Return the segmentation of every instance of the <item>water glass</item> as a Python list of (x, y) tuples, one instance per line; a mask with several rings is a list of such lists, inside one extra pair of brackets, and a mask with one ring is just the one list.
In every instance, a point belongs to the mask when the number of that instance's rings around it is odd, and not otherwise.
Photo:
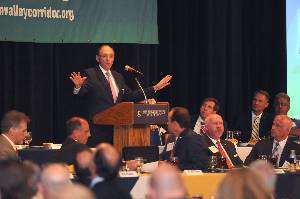
[(218, 156), (210, 156), (208, 162), (208, 169), (212, 172), (214, 172), (216, 168), (216, 167), (218, 164)]
[(179, 158), (176, 156), (172, 156), (174, 157), (171, 157), (169, 161), (172, 165), (177, 166), (179, 165)]
[(136, 170), (138, 174), (140, 174), (142, 170), (142, 167), (144, 163), (144, 161), (143, 157), (136, 157), (135, 160), (137, 164), (137, 166)]
[(32, 132), (27, 132), (27, 134), (25, 136), (24, 143), (25, 145), (29, 145), (32, 141)]

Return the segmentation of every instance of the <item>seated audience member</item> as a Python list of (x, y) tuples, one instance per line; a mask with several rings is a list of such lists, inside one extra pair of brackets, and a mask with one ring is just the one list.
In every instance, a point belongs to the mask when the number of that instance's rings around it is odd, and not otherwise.
[(50, 199), (93, 199), (95, 198), (92, 192), (87, 188), (81, 185), (77, 184), (67, 184), (58, 189), (52, 196)]
[(272, 194), (263, 182), (263, 181), (260, 176), (248, 168), (241, 168), (243, 169), (238, 169), (230, 171), (225, 177), (219, 185), (216, 192), (216, 196), (215, 199), (270, 199), (274, 199), (273, 195)]
[(88, 148), (85, 144), (87, 143), (88, 138), (90, 135), (90, 131), (88, 122), (84, 119), (79, 117), (71, 117), (66, 123), (66, 129), (68, 136), (65, 141), (64, 141), (60, 150), (60, 157), (61, 161), (65, 162), (68, 164), (74, 164), (75, 159), (77, 152), (82, 150)]
[(2, 119), (1, 124), (1, 130), (2, 134), (0, 136), (0, 155), (2, 158), (9, 157), (18, 159), (16, 144), (23, 144), (23, 142), (27, 133), (27, 126), (30, 121), (29, 117), (25, 114), (21, 112), (14, 110), (7, 112)]
[(151, 199), (182, 199), (187, 198), (187, 192), (185, 186), (177, 168), (166, 163), (162, 163), (154, 172), (150, 180), (150, 187), (148, 193), (148, 198)]
[(258, 159), (262, 155), (276, 159), (276, 166), (282, 167), (286, 160), (288, 161), (291, 150), (295, 150), (296, 154), (300, 154), (300, 145), (295, 143), (293, 138), (288, 136), (292, 125), (292, 120), (288, 116), (284, 115), (277, 115), (274, 119), (271, 131), (272, 138), (261, 140), (255, 145), (245, 161), (245, 164), (248, 165), (253, 161)]
[(35, 194), (35, 191), (32, 189), (30, 179), (31, 181), (31, 174), (28, 170), (27, 167), (25, 167), (23, 163), (15, 159), (7, 158), (8, 159), (4, 159), (0, 160), (0, 198), (5, 199), (28, 199), (32, 198)]
[(224, 127), (222, 118), (220, 115), (216, 114), (210, 114), (206, 119), (205, 121), (207, 130), (206, 134), (203, 135), (204, 141), (205, 139), (206, 146), (205, 150), (208, 157), (214, 155), (225, 158), (226, 162), (227, 168), (232, 168), (238, 166), (242, 166), (243, 164), (242, 160), (239, 157), (236, 151), (236, 149), (233, 143), (229, 142), (230, 141), (220, 139), (224, 131)]
[(91, 173), (89, 169), (91, 165), (93, 162), (93, 154), (91, 150), (92, 149), (87, 148), (82, 150), (77, 153), (74, 164), (75, 172), (75, 181), (88, 187), (90, 185), (91, 181)]
[[(278, 93), (275, 98), (274, 101), (274, 109), (275, 115), (287, 115), (289, 110), (290, 110), (290, 97), (285, 93)], [(290, 119), (293, 121), (293, 125), (290, 134), (295, 135), (296, 135), (300, 136), (300, 120), (292, 118)]]
[(276, 178), (277, 178), (273, 165), (268, 162), (267, 162), (264, 160), (256, 160), (250, 164), (250, 169), (257, 173), (259, 175), (260, 175), (264, 183), (269, 190), (274, 194), (275, 194)]
[(270, 132), (272, 124), (273, 119), (273, 115), (270, 114), (265, 111), (269, 104), (269, 100), (270, 96), (269, 96), (268, 92), (261, 90), (255, 92), (252, 101), (252, 110), (250, 111), (237, 116), (237, 121), (235, 125), (235, 130), (239, 130), (242, 132), (241, 137), (242, 142), (248, 142), (255, 143), (259, 140), (263, 138), (267, 138), (270, 137)]
[(162, 153), (160, 157), (164, 160), (169, 160), (173, 157), (177, 157), (179, 161), (179, 169), (183, 170), (198, 169), (206, 169), (207, 161), (207, 156), (203, 148), (204, 144), (203, 136), (197, 134), (190, 129), (190, 117), (189, 113), (187, 109), (182, 107), (176, 107), (171, 109), (171, 110), (168, 114), (168, 132), (172, 132), (173, 136), (170, 136)]
[(116, 149), (111, 145), (107, 143), (101, 143), (96, 147), (96, 151), (94, 155), (94, 164), (90, 166), (91, 173), (93, 178), (90, 185), (97, 199), (103, 198), (118, 199), (126, 199), (131, 198), (130, 194), (124, 191), (120, 188), (116, 182), (116, 178), (118, 174), (121, 164), (121, 159), (120, 155)]
[(39, 192), (41, 193), (44, 199), (52, 199), (55, 194), (59, 189), (60, 188), (68, 184), (71, 184), (70, 177), (67, 167), (65, 165), (57, 163), (52, 163), (54, 164), (49, 164), (44, 167), (41, 174), (41, 179), (39, 184), (38, 185)]
[(205, 98), (202, 102), (200, 109), (200, 114), (196, 116), (194, 114), (191, 118), (192, 125), (193, 131), (197, 133), (197, 134), (204, 133), (205, 133), (206, 130), (205, 125), (205, 120), (208, 115), (212, 114), (216, 114), (219, 110), (220, 105), (219, 104), (218, 100), (214, 98)]

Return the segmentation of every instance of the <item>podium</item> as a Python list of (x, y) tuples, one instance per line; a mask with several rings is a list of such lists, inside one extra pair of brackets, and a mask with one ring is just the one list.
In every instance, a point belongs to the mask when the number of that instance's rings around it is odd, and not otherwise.
[(123, 102), (116, 105), (96, 114), (93, 118), (94, 124), (101, 125), (113, 125), (114, 127), (113, 143), (119, 152), (122, 152), (122, 148), (128, 146), (150, 146), (150, 131), (149, 124), (158, 124), (162, 125), (167, 123), (167, 117), (169, 110), (169, 102), (159, 102), (155, 104), (145, 104), (129, 102)]

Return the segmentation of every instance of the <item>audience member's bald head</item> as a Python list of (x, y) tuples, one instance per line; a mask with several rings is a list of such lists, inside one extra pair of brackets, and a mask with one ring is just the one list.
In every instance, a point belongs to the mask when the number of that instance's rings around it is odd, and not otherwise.
[(256, 160), (250, 164), (250, 168), (260, 176), (261, 176), (264, 183), (272, 192), (275, 191), (276, 180), (276, 176), (275, 171), (273, 165), (268, 162), (267, 162), (263, 160)]
[(173, 166), (169, 164), (165, 163), (162, 163), (155, 171), (152, 176), (150, 182), (150, 187), (149, 192), (148, 194), (150, 199), (160, 199), (185, 198), (187, 193), (186, 190), (185, 186), (182, 180), (178, 170)]
[(275, 140), (280, 141), (281, 141), (287, 138), (289, 134), (293, 124), (292, 120), (286, 115), (276, 115), (273, 121), (271, 132), (272, 138), (273, 136)]
[(223, 120), (221, 116), (217, 114), (211, 114), (206, 118), (205, 123), (207, 129), (206, 134), (210, 137), (216, 140), (218, 140), (222, 135), (224, 131), (224, 129)]
[(67, 184), (70, 184), (71, 182), (69, 178), (69, 173), (66, 166), (62, 164), (54, 163), (56, 164), (50, 164), (43, 168), (43, 170), (41, 176), (41, 183), (39, 188), (40, 188), (43, 195), (46, 199), (51, 197), (51, 193), (52, 194), (58, 190), (61, 187)]
[(58, 189), (49, 199), (93, 199), (95, 198), (92, 192), (87, 188), (81, 185), (77, 184), (67, 184)]
[(98, 145), (97, 144), (96, 151), (94, 157), (94, 162), (96, 167), (96, 171), (97, 175), (102, 177), (107, 180), (115, 178), (117, 176), (121, 163), (121, 158), (119, 152), (110, 144), (106, 143), (102, 143)]

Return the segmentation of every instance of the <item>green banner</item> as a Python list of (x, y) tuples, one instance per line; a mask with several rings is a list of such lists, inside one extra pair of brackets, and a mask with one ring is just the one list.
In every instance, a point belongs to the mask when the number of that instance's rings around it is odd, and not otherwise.
[(157, 4), (156, 0), (0, 0), (0, 41), (30, 42), (49, 43), (129, 43), (158, 44), (157, 21)]

